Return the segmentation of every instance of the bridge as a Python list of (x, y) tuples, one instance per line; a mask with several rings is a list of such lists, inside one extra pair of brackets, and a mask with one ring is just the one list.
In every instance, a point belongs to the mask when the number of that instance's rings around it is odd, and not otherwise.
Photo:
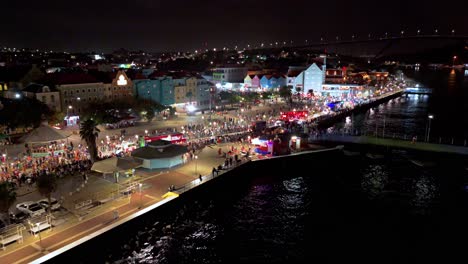
[(442, 35), (418, 35), (416, 36), (408, 36), (388, 37), (360, 40), (330, 41), (326, 42), (322, 42), (296, 47), (296, 49), (303, 50), (324, 50), (328, 54), (338, 54), (346, 56), (356, 56), (370, 60), (384, 59), (388, 56), (406, 54), (412, 54), (426, 52), (429, 50), (437, 50), (444, 49), (448, 47), (465, 47), (468, 39), (468, 36)]
[(325, 134), (327, 135), (320, 136), (314, 139), (312, 139), (312, 143), (317, 142), (324, 142), (342, 144), (374, 145), (375, 146), (389, 147), (399, 149), (408, 149), (420, 151), (464, 155), (468, 155), (468, 147), (466, 147), (466, 139), (463, 146), (459, 146), (453, 145), (453, 140), (452, 145), (446, 144), (441, 144), (433, 142), (429, 142), (413, 141), (409, 139), (405, 140), (394, 138), (389, 137), (385, 138), (381, 138), (369, 136), (355, 136), (343, 134), (342, 135), (336, 134)]

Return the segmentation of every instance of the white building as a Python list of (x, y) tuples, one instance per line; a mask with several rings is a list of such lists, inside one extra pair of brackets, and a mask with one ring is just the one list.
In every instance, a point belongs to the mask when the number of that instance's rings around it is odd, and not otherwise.
[(57, 90), (41, 84), (30, 84), (22, 90), (22, 93), (27, 97), (31, 98), (35, 98), (40, 101), (47, 105), (50, 109), (56, 112), (60, 112), (62, 110), (61, 105), (60, 94)]
[(295, 92), (296, 88), (300, 88), (302, 93), (308, 93), (309, 90), (313, 90), (314, 92), (322, 90), (322, 86), (324, 83), (324, 71), (316, 64), (314, 63), (307, 68), (307, 69), (303, 71), (292, 80), (291, 80), (293, 92)]
[(221, 83), (226, 82), (240, 83), (244, 81), (244, 77), (246, 76), (248, 72), (248, 68), (244, 67), (219, 67), (214, 70), (213, 75), (213, 81)]

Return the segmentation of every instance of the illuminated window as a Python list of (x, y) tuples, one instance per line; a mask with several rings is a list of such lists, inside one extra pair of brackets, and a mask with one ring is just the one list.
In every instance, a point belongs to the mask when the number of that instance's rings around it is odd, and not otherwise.
[(122, 86), (127, 85), (127, 81), (123, 75), (121, 74), (119, 77), (118, 81), (117, 79), (117, 85)]

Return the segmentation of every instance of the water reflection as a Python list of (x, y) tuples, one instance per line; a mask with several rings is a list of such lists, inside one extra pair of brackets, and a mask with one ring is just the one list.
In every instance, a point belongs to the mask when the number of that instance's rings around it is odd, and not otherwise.
[(384, 190), (388, 181), (388, 176), (389, 174), (387, 168), (383, 165), (372, 164), (362, 170), (361, 186), (362, 190), (371, 198), (375, 198), (381, 194)]
[(415, 212), (422, 214), (426, 213), (426, 211), (431, 205), (431, 204), (436, 197), (438, 189), (437, 188), (433, 177), (430, 176), (425, 173), (421, 173), (421, 175), (416, 179), (414, 185), (414, 197), (410, 203), (415, 207)]

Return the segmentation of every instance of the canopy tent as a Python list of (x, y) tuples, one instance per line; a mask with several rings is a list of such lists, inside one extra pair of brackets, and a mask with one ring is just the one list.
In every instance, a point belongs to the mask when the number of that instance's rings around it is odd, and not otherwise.
[(22, 136), (19, 140), (20, 142), (27, 143), (45, 143), (49, 142), (56, 141), (68, 138), (68, 136), (63, 135), (56, 130), (56, 129), (44, 124), (41, 124), (40, 126), (32, 131), (26, 135)]
[(95, 162), (92, 167), (91, 170), (102, 173), (115, 173), (132, 169), (139, 167), (143, 164), (141, 160), (137, 160), (132, 157), (113, 157), (101, 161)]

